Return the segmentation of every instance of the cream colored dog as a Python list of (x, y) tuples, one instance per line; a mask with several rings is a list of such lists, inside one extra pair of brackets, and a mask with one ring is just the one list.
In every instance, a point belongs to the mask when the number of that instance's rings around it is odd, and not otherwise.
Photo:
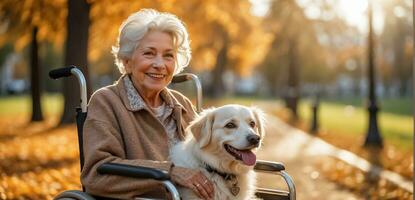
[[(256, 162), (256, 155), (254, 154), (260, 145), (264, 136), (263, 119), (263, 112), (256, 108), (251, 108), (239, 105), (227, 105), (222, 107), (209, 109), (202, 112), (190, 125), (186, 131), (186, 140), (172, 147), (170, 156), (173, 163), (178, 166), (202, 170), (205, 175), (215, 186), (214, 200), (246, 200), (255, 198), (255, 193), (256, 177), (253, 168)], [(184, 199), (200, 199), (190, 189), (184, 188), (179, 188), (180, 195)]]

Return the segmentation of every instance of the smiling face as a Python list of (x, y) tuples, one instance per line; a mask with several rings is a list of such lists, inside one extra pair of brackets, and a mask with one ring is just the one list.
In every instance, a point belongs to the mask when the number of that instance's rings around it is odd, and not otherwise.
[(167, 86), (172, 79), (175, 67), (175, 51), (172, 37), (167, 33), (159, 31), (150, 31), (141, 39), (139, 44), (131, 58), (124, 61), (124, 63), (127, 74), (130, 74), (134, 85), (142, 95), (147, 96), (147, 94), (157, 94)]
[(250, 109), (242, 107), (226, 106), (228, 107), (223, 107), (215, 113), (215, 119), (212, 127), (213, 139), (218, 141), (218, 142), (227, 152), (229, 157), (241, 161), (243, 164), (251, 166), (254, 165), (256, 161), (256, 157), (253, 151), (259, 146), (261, 137), (257, 126), (261, 123), (257, 120), (254, 114)]
[(201, 149), (203, 151), (207, 154), (213, 154), (222, 161), (237, 161), (237, 163), (247, 166), (253, 166), (256, 161), (256, 157), (255, 152), (260, 145), (263, 134), (262, 112), (256, 109), (238, 105), (229, 105), (204, 112), (196, 122), (191, 125), (191, 129), (194, 136), (198, 142)]

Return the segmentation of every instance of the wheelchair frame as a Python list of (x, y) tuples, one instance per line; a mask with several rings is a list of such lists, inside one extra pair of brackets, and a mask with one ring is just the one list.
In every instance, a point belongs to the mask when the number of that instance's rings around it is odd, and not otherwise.
[[(112, 163), (105, 163), (97, 168), (97, 171), (102, 174), (114, 175), (139, 178), (149, 178), (161, 181), (169, 192), (170, 192), (174, 200), (181, 200), (180, 196), (176, 188), (170, 179), (168, 172), (156, 169), (144, 167)], [(263, 188), (257, 188), (256, 196), (268, 200), (296, 200), (296, 191), (294, 183), (291, 177), (285, 171), (285, 167), (282, 163), (278, 162), (264, 161), (258, 160), (254, 167), (255, 171), (274, 174), (281, 176), (285, 181), (289, 190), (287, 191)], [(52, 70), (49, 73), (50, 78), (56, 79), (73, 75), (77, 78), (80, 85), (80, 94), (81, 98), (80, 107), (76, 108), (77, 113), (76, 117), (78, 137), (78, 141), (80, 156), (80, 169), (82, 170), (84, 164), (83, 145), (83, 127), (87, 114), (87, 94), (86, 81), (81, 71), (75, 66), (71, 66)], [(172, 83), (179, 83), (192, 80), (195, 85), (197, 97), (196, 106), (197, 112), (200, 112), (202, 108), (202, 86), (197, 76), (189, 73), (183, 73), (173, 77)], [(57, 195), (54, 199), (66, 199), (89, 200), (94, 200), (97, 198), (87, 193), (82, 185), (82, 191), (76, 190), (71, 190), (65, 191)], [(148, 198), (137, 198), (136, 199), (146, 199)]]

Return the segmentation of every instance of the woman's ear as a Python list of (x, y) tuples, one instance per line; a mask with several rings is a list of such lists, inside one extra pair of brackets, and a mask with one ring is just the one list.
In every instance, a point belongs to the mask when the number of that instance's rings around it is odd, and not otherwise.
[(193, 121), (189, 127), (194, 137), (199, 144), (199, 147), (202, 148), (206, 146), (211, 142), (212, 132), (212, 128), (214, 119), (214, 115), (213, 110), (209, 110), (201, 113), (200, 117)]
[(129, 59), (123, 59), (122, 61), (124, 68), (126, 72), (126, 74), (131, 74), (132, 69), (131, 68), (131, 60)]

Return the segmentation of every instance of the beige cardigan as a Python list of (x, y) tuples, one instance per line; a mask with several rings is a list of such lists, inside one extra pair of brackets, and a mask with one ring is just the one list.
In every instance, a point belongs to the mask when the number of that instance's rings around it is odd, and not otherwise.
[[(163, 170), (169, 171), (172, 164), (168, 159), (169, 154), (168, 139), (167, 134), (161, 122), (136, 98), (141, 98), (132, 83), (128, 76), (122, 76), (114, 85), (108, 86), (100, 89), (93, 94), (88, 105), (88, 115), (84, 125), (84, 138), (83, 143), (84, 149), (85, 163), (81, 173), (81, 181), (87, 192), (94, 195), (124, 199), (131, 199), (135, 196), (141, 195), (148, 196), (157, 196), (164, 195), (164, 189), (159, 181), (147, 179), (140, 179), (110, 175), (102, 175), (97, 173), (96, 168), (103, 163), (110, 162), (157, 168)], [(178, 125), (177, 130), (178, 138), (183, 141), (184, 135), (184, 130), (188, 124), (196, 115), (194, 108), (190, 101), (184, 96), (178, 92), (170, 89), (166, 89), (161, 92), (162, 99), (174, 109), (172, 115)]]

